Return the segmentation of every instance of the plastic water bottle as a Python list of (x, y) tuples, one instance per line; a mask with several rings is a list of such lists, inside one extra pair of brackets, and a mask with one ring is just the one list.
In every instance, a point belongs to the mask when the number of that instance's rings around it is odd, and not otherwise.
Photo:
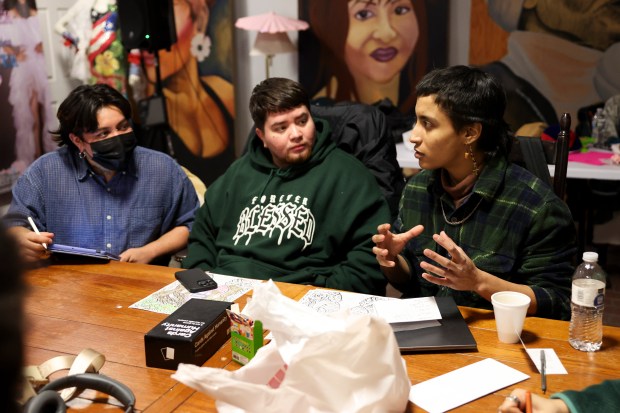
[(606, 140), (605, 131), (605, 124), (606, 120), (603, 112), (603, 108), (597, 108), (596, 112), (592, 119), (592, 136), (595, 146), (600, 147), (605, 147)]
[(583, 262), (577, 268), (573, 276), (572, 283), (571, 306), (571, 319), (569, 331), (569, 343), (576, 349), (583, 351), (598, 351), (602, 345), (603, 331), (603, 322), (604, 299), (606, 280), (606, 274), (598, 264), (598, 254), (594, 252), (583, 252)]

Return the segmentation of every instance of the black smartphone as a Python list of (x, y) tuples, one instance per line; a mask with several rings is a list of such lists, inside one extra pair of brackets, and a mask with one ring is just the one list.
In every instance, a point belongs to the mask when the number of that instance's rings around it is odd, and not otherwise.
[(199, 268), (190, 269), (181, 271), (175, 273), (176, 278), (189, 292), (194, 293), (216, 289), (218, 287), (217, 282), (210, 277), (205, 271)]

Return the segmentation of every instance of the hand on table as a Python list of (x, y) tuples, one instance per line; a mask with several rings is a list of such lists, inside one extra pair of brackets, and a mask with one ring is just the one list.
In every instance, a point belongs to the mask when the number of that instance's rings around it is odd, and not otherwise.
[(123, 262), (138, 263), (147, 264), (152, 261), (155, 257), (150, 251), (150, 249), (146, 247), (142, 247), (140, 248), (131, 248), (127, 250), (120, 254), (120, 261)]
[[(550, 399), (534, 394), (531, 395), (532, 403), (532, 413), (569, 413), (568, 407), (566, 405), (561, 399)], [(526, 412), (526, 390), (518, 388), (512, 391), (510, 396), (506, 397), (503, 403), (498, 407), (498, 413), (517, 413)]]

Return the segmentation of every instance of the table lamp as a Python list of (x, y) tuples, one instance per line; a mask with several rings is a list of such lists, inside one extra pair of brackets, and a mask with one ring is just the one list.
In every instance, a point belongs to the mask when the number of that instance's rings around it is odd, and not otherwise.
[(309, 26), (307, 22), (278, 15), (274, 12), (270, 12), (259, 15), (245, 17), (237, 19), (235, 26), (242, 29), (258, 31), (254, 45), (250, 51), (250, 55), (265, 55), (266, 78), (269, 78), (269, 70), (274, 54), (295, 52), (296, 48), (291, 41), (287, 33), (289, 31), (306, 30)]

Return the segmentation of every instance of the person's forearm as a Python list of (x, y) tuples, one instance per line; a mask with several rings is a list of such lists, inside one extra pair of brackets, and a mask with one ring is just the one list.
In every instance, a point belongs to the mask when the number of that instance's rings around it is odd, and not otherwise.
[(491, 297), (495, 292), (504, 291), (513, 291), (520, 292), (530, 297), (531, 301), (528, 310), (528, 314), (533, 316), (537, 311), (537, 300), (533, 290), (530, 286), (522, 284), (513, 283), (500, 278), (478, 269), (481, 273), (481, 277), (483, 281), (479, 283), (475, 291), (478, 294), (487, 300), (491, 302)]
[(171, 254), (180, 250), (187, 246), (189, 235), (189, 229), (184, 226), (180, 226), (174, 228), (157, 239), (146, 245), (143, 248), (148, 250), (153, 259), (166, 254)]

